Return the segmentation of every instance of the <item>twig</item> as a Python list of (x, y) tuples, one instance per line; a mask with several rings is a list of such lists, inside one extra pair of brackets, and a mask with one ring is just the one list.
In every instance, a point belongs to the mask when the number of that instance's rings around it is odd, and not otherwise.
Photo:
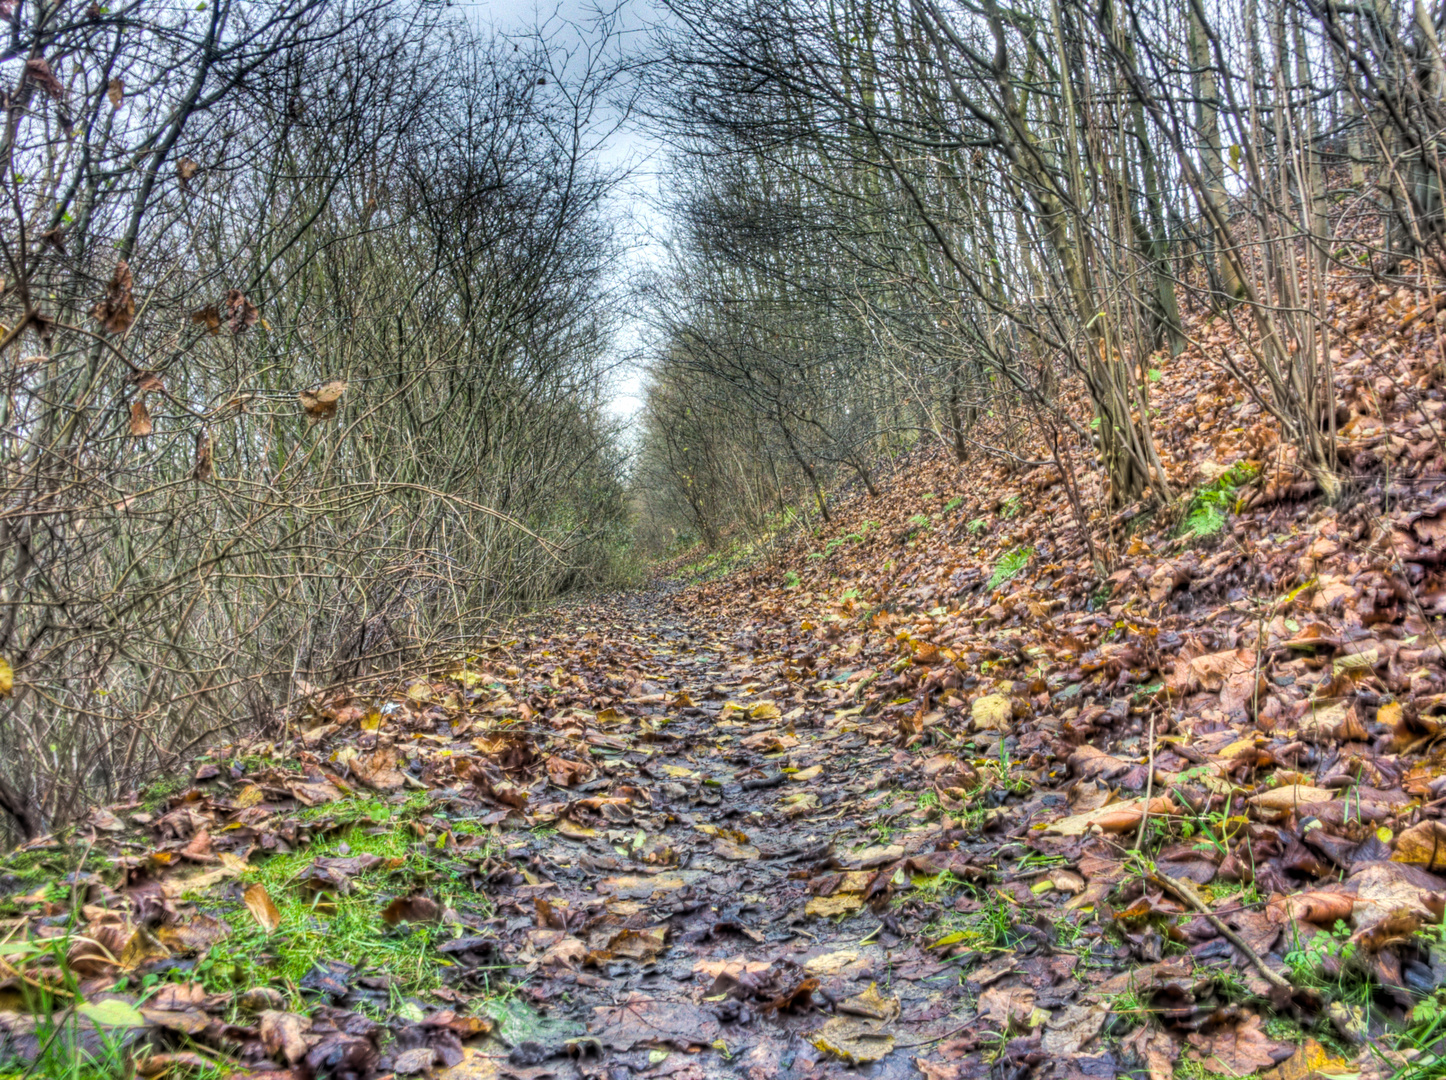
[(894, 1049), (902, 1049), (920, 1047), (941, 1041), (974, 1026), (975, 1022), (971, 1021), (969, 1024), (965, 1024), (950, 1030), (939, 1036), (917, 1042), (905, 1043), (894, 1043)]
[(1155, 750), (1155, 715), (1152, 711), (1150, 718), (1148, 750), (1147, 785), (1144, 800), (1144, 812), (1140, 822), (1133, 850), (1138, 851), (1142, 844), (1149, 815), (1152, 794)]
[(1272, 987), (1294, 993), (1294, 985), (1267, 965), (1262, 957), (1210, 910), (1204, 901), (1188, 882), (1150, 873), (1151, 880), (1179, 897), (1207, 919), (1217, 931), (1244, 954)]

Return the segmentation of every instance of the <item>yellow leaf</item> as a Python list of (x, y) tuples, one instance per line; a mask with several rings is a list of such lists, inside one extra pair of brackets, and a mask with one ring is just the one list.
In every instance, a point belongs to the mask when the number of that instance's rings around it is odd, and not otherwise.
[(850, 914), (863, 908), (863, 897), (857, 893), (838, 893), (832, 896), (811, 898), (805, 905), (805, 915), (825, 918)]
[(258, 882), (248, 887), (243, 894), (243, 900), (259, 925), (269, 933), (274, 933), (281, 924), (281, 915), (264, 886)]
[(14, 680), (14, 673), (12, 667), (4, 658), (0, 658), (0, 696), (8, 696), (12, 693)]

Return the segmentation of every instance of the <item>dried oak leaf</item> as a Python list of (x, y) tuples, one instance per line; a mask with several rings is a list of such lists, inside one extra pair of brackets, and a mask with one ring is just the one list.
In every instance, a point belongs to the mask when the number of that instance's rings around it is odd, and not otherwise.
[(208, 481), (214, 476), (213, 458), (213, 441), (207, 432), (198, 432), (196, 436), (196, 460), (191, 476), (198, 481)]
[(213, 335), (219, 335), (222, 324), (222, 319), (218, 306), (214, 304), (190, 313), (191, 323), (198, 325), (204, 325), (209, 333)]
[(308, 418), (313, 421), (328, 419), (336, 414), (340, 397), (347, 388), (347, 383), (342, 380), (335, 380), (322, 385), (316, 392), (304, 391), (298, 392), (298, 398)]
[(200, 171), (200, 167), (198, 163), (188, 157), (183, 157), (177, 163), (176, 170), (179, 181), (183, 190), (188, 189), (189, 183)]
[(110, 79), (107, 88), (107, 97), (114, 109), (119, 109), (124, 99), (124, 85), (123, 81), (119, 77)]
[(92, 315), (108, 333), (122, 334), (130, 327), (134, 319), (135, 309), (133, 294), (133, 277), (126, 260), (119, 260), (107, 288), (107, 294), (104, 300), (98, 302), (92, 310)]
[(65, 96), (65, 89), (53, 72), (48, 62), (42, 56), (26, 60), (26, 76), (52, 98), (59, 100)]
[(239, 289), (232, 289), (228, 291), (226, 300), (227, 324), (233, 334), (238, 334), (255, 325), (259, 320), (259, 309), (249, 301)]
[(153, 431), (153, 424), (148, 411), (143, 401), (137, 401), (132, 404), (130, 411), (130, 432), (132, 436), (139, 437), (150, 436)]

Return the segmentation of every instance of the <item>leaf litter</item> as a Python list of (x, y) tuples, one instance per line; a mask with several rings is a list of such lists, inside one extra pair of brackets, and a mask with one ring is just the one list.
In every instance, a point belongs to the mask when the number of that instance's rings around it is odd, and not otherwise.
[[(898, 1077), (1435, 1076), (1446, 1005), (1446, 678), (1438, 620), (1446, 611), (1446, 488), (1420, 434), (1437, 411), (1370, 395), (1373, 362), (1362, 352), (1339, 365), (1343, 448), (1364, 492), (1324, 507), (1259, 415), (1188, 356), (1154, 390), (1163, 411), (1191, 422), (1161, 426), (1163, 460), (1175, 487), (1245, 476), (1221, 536), (1182, 532), (1170, 515), (1141, 505), (1097, 523), (1123, 550), (1107, 573), (1091, 565), (1056, 468), (981, 460), (966, 473), (926, 449), (901, 460), (876, 497), (841, 500), (829, 531), (713, 582), (670, 582), (516, 621), (498, 638), (394, 685), (305, 691), (282, 736), (214, 748), (184, 785), (96, 812), (81, 829), (15, 851), (0, 878), (0, 1067), (42, 1068), (58, 1054), (119, 1054), (148, 1078), (216, 1067), (250, 1077)], [(195, 322), (239, 334), (259, 322), (258, 309), (236, 290)], [(95, 317), (123, 333), (131, 281), (121, 265)], [(310, 420), (335, 416), (344, 382), (297, 395)], [(198, 442), (198, 478), (210, 476), (210, 448)]]

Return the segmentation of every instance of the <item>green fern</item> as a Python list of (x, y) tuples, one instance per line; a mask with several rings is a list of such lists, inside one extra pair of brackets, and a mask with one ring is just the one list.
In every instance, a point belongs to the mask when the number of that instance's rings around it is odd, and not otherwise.
[(997, 562), (986, 589), (991, 592), (1021, 573), (1028, 564), (1034, 553), (1033, 547), (1016, 547), (1002, 556)]

